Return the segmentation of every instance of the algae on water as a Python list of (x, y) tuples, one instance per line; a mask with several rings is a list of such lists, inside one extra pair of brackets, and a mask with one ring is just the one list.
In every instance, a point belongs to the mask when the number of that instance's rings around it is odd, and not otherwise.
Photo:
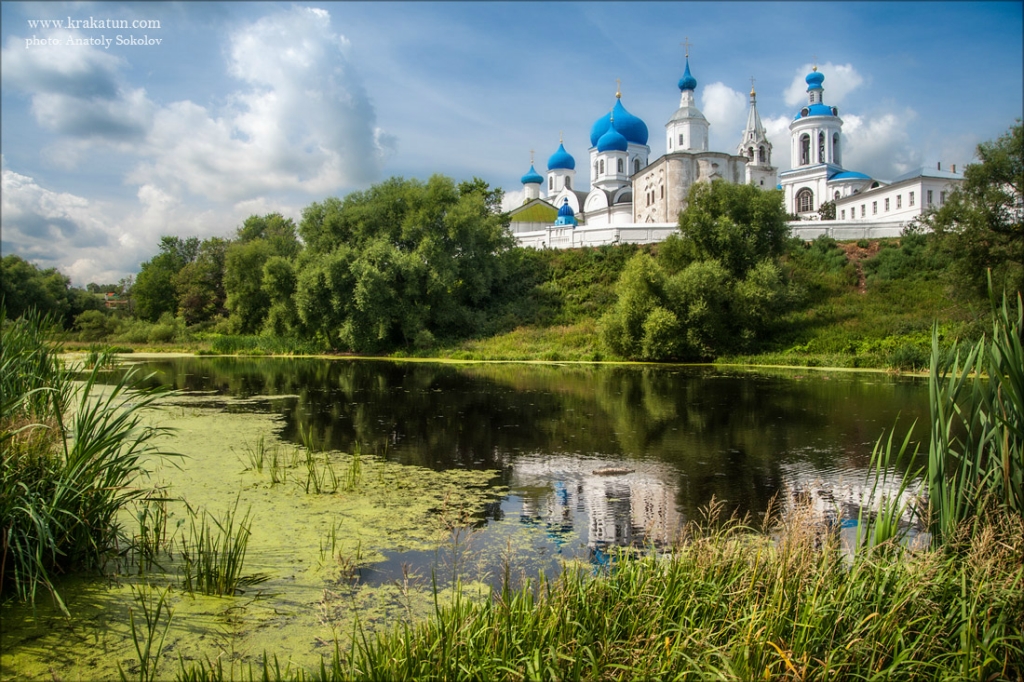
[[(68, 579), (63, 587), (73, 616), (69, 621), (42, 602), (35, 609), (13, 604), (4, 605), (0, 680), (117, 679), (119, 664), (131, 677), (140, 670), (127, 614), (141, 612), (132, 596), (143, 587), (168, 588), (167, 602), (173, 613), (158, 663), (161, 674), (172, 674), (183, 661), (221, 660), (228, 666), (258, 663), (265, 651), (274, 652), (281, 661), (308, 667), (334, 652), (334, 641), (346, 642), (356, 621), (369, 630), (427, 616), (435, 608), (431, 572), (420, 566), (403, 577), (370, 586), (359, 578), (391, 554), (414, 553), (440, 561), (438, 596), (444, 600), (450, 592), (452, 538), (465, 530), (502, 489), (492, 487), (497, 471), (438, 471), (390, 462), (372, 453), (322, 452), (285, 442), (277, 435), (282, 423), (279, 415), (240, 410), (241, 401), (214, 395), (178, 395), (168, 398), (148, 419), (172, 430), (160, 445), (185, 457), (148, 462), (149, 478), (136, 484), (161, 489), (167, 550), (143, 565), (128, 552), (101, 577)], [(247, 586), (233, 596), (215, 597), (187, 593), (182, 586), (178, 546), (190, 530), (185, 503), (216, 518), (234, 507), (250, 511), (251, 531), (243, 572), (269, 576), (265, 583)], [(153, 517), (142, 510), (128, 510), (122, 520), (126, 535), (139, 537), (139, 520)], [(487, 587), (466, 577), (463, 594), (485, 595)], [(251, 452), (263, 448), (263, 471), (252, 465)], [(309, 476), (319, 476), (320, 486), (309, 484)]]

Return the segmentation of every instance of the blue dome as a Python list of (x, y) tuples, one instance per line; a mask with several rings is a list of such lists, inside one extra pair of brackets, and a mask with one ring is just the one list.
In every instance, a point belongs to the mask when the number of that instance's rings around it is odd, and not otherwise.
[(697, 80), (691, 75), (687, 57), (686, 65), (683, 77), (678, 81), (678, 86), (681, 91), (690, 90), (694, 90), (697, 85)]
[(815, 70), (808, 74), (805, 80), (808, 85), (808, 90), (817, 89), (823, 89), (822, 84), (824, 77), (822, 73)]
[(851, 180), (871, 180), (871, 177), (859, 172), (853, 171), (842, 171), (828, 178), (830, 181)]
[(522, 176), (521, 181), (524, 184), (541, 184), (543, 181), (543, 177), (537, 173), (532, 163), (529, 172)]
[(808, 111), (805, 115), (802, 110), (794, 117), (797, 119), (808, 116), (834, 116), (838, 115), (835, 107), (823, 104), (813, 104), (804, 108)]
[(568, 203), (568, 198), (563, 199), (563, 204), (558, 210), (557, 217), (574, 217), (574, 212), (572, 208)]
[(554, 154), (549, 157), (547, 164), (549, 170), (564, 169), (571, 170), (575, 170), (575, 162), (573, 157), (564, 149), (564, 145), (560, 143), (559, 147)]
[(607, 133), (614, 118), (614, 128), (630, 143), (646, 145), (649, 138), (649, 132), (645, 123), (639, 118), (629, 113), (621, 103), (621, 99), (617, 99), (615, 106), (612, 112), (601, 117), (593, 124), (590, 135), (591, 145), (597, 147), (601, 137)]
[(628, 140), (622, 134), (618, 132), (613, 124), (601, 137), (597, 143), (597, 148), (599, 152), (616, 151), (628, 151)]

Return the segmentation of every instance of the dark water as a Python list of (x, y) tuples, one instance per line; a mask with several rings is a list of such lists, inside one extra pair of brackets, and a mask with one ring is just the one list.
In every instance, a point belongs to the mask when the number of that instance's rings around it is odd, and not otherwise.
[[(157, 372), (151, 381), (186, 391), (216, 392), (227, 397), (250, 399), (244, 408), (277, 413), (283, 417), (282, 439), (300, 442), (300, 432), (312, 433), (317, 444), (325, 448), (376, 454), (401, 463), (443, 469), (456, 467), (497, 470), (493, 485), (508, 486), (510, 492), (481, 512), (477, 522), (497, 542), (518, 528), (535, 530), (534, 550), (550, 556), (577, 556), (600, 562), (607, 545), (667, 541), (714, 498), (739, 513), (762, 514), (773, 497), (788, 501), (802, 488), (821, 492), (841, 516), (855, 516), (857, 496), (862, 493), (872, 447), (883, 431), (896, 425), (901, 435), (916, 419), (923, 438), (928, 416), (926, 381), (882, 375), (804, 371), (751, 372), (708, 367), (402, 363), (360, 360), (177, 358), (143, 362), (142, 370)], [(408, 557), (395, 556), (390, 563), (371, 569), (390, 579)], [(224, 409), (244, 409), (226, 400)]]

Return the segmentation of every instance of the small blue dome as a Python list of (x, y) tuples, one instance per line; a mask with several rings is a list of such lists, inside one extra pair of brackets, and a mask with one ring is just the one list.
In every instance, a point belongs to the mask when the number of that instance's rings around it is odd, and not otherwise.
[(822, 73), (815, 70), (808, 74), (805, 80), (808, 85), (808, 90), (817, 89), (823, 89), (822, 84), (824, 77)]
[(678, 81), (678, 86), (681, 91), (690, 90), (694, 90), (697, 85), (697, 80), (691, 75), (687, 57), (686, 65), (683, 77)]
[(532, 163), (529, 172), (522, 176), (521, 181), (524, 184), (541, 184), (543, 181), (543, 177), (537, 173)]
[(628, 140), (620, 133), (616, 130), (613, 124), (601, 137), (597, 143), (597, 148), (599, 152), (616, 151), (628, 151)]
[(823, 104), (813, 104), (804, 108), (808, 111), (805, 115), (802, 110), (793, 118), (798, 119), (809, 116), (837, 116), (837, 108)]
[(563, 205), (559, 208), (555, 224), (557, 226), (576, 226), (577, 222), (574, 216), (574, 211), (568, 203), (568, 199), (566, 197), (563, 201)]
[(575, 159), (564, 149), (564, 145), (560, 143), (559, 147), (554, 154), (549, 157), (547, 164), (549, 170), (564, 169), (571, 170), (575, 170)]
[(621, 103), (621, 99), (617, 99), (613, 111), (601, 117), (593, 124), (590, 135), (591, 145), (598, 146), (599, 140), (612, 126), (612, 121), (614, 118), (614, 128), (630, 143), (646, 145), (649, 138), (649, 132), (645, 123), (639, 118), (629, 113)]

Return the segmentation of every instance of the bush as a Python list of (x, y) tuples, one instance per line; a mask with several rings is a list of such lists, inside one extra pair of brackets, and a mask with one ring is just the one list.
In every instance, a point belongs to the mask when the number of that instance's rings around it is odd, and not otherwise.
[(117, 328), (117, 322), (106, 313), (98, 310), (90, 310), (82, 313), (75, 318), (74, 327), (78, 331), (79, 339), (83, 341), (99, 341), (104, 340), (115, 332)]

